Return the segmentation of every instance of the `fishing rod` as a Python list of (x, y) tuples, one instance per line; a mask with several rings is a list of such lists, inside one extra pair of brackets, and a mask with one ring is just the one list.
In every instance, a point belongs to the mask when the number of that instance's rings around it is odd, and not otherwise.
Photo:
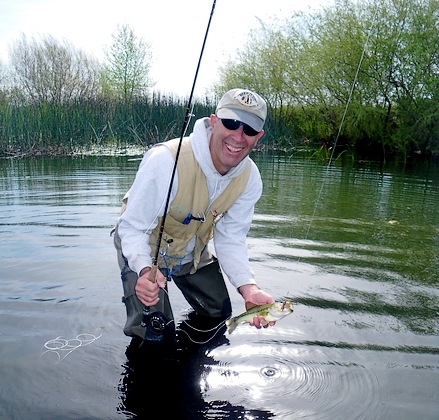
[[(192, 115), (191, 108), (192, 100), (204, 50), (214, 11), (216, 4), (216, 0), (213, 0), (213, 2), (199, 58), (191, 90), (187, 104), (183, 123), (180, 136), (171, 177), (164, 209), (164, 214), (159, 229), (158, 237), (156, 243), (156, 251), (152, 263), (151, 271), (152, 273), (151, 281), (156, 282), (161, 241), (163, 236), (165, 223), (175, 176), (182, 143)], [(150, 314), (150, 308), (144, 305), (143, 312), (142, 326), (148, 326), (153, 329), (153, 333), (157, 334), (163, 332), (166, 326), (166, 322), (163, 314), (159, 313)], [(153, 341), (155, 338), (153, 335)]]

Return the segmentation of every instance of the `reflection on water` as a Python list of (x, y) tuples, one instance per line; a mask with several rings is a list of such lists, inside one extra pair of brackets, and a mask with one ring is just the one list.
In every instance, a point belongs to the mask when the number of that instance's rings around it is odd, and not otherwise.
[[(120, 201), (133, 180), (139, 160), (127, 158), (106, 157), (0, 160), (2, 199), (0, 203), (0, 322), (2, 379), (9, 386), (0, 390), (0, 418), (134, 418), (151, 418), (169, 415), (181, 419), (224, 419), (361, 418), (436, 419), (439, 411), (439, 289), (439, 169), (431, 165), (412, 167), (334, 162), (330, 167), (317, 162), (283, 156), (254, 156), (263, 176), (264, 192), (258, 205), (248, 243), (251, 260), (259, 284), (277, 298), (293, 300), (294, 314), (279, 321), (275, 327), (260, 331), (242, 324), (231, 335), (221, 333), (204, 345), (189, 344), (174, 360), (147, 351), (134, 356), (128, 337), (123, 336), (125, 313), (121, 301), (122, 289), (110, 232), (118, 216)], [(186, 319), (187, 304), (171, 281), (169, 291), (177, 321)], [(230, 289), (235, 314), (244, 310), (241, 298)]]
[[(190, 336), (184, 331), (184, 320), (177, 329), (178, 353), (164, 356), (163, 349), (154, 347), (157, 343), (151, 343), (140, 345), (134, 338), (126, 350), (127, 361), (124, 365), (123, 378), (119, 386), (122, 396), (118, 411), (122, 412), (130, 418), (165, 418), (169, 416), (185, 419), (199, 420), (206, 419), (233, 419), (244, 418), (267, 419), (272, 418), (273, 414), (264, 409), (248, 408), (248, 406), (233, 402), (226, 398), (210, 400), (206, 399), (206, 391), (210, 386), (210, 380), (206, 379), (205, 375), (216, 368), (219, 362), (210, 354), (214, 349), (229, 345), (229, 341), (225, 335), (225, 324), (216, 332), (201, 336), (189, 328)], [(165, 395), (169, 395), (172, 400), (168, 403), (163, 401)], [(241, 388), (235, 388), (233, 392), (241, 392)], [(146, 399), (151, 403), (145, 404)], [(195, 344), (201, 342), (205, 344)]]
[[(313, 352), (302, 345), (286, 341), (260, 342), (256, 341), (218, 350), (218, 356), (223, 361), (205, 374), (206, 398), (213, 396), (237, 405), (257, 407), (268, 409), (279, 417), (286, 418), (336, 418), (339, 412), (349, 413), (349, 407), (354, 404), (356, 415), (361, 418), (374, 418), (369, 413), (376, 412), (376, 408), (379, 403), (379, 385), (375, 372), (351, 361), (328, 360), (328, 358), (337, 357), (335, 350)], [(364, 388), (368, 390), (367, 394), (363, 393)]]

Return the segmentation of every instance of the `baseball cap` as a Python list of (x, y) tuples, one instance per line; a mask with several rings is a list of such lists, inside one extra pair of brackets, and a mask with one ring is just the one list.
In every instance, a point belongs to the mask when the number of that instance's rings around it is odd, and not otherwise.
[(230, 90), (223, 95), (218, 104), (215, 112), (218, 118), (239, 120), (247, 124), (258, 132), (262, 130), (267, 114), (267, 107), (266, 103), (262, 97), (256, 93), (246, 89), (237, 88)]

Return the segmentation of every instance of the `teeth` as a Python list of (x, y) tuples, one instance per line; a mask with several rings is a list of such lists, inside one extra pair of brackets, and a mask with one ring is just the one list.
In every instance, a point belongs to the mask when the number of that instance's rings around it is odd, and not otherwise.
[(228, 149), (232, 152), (238, 152), (242, 150), (242, 148), (233, 147), (229, 145), (226, 145)]

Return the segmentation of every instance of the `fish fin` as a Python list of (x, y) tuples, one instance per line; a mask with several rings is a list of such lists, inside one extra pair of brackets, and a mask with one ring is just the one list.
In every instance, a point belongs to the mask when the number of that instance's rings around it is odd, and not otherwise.
[(268, 322), (265, 317), (261, 320), (260, 325), (264, 327), (268, 325), (269, 324), (269, 320)]
[(235, 318), (230, 318), (225, 321), (225, 323), (227, 327), (228, 333), (231, 334), (236, 328), (238, 324)]

